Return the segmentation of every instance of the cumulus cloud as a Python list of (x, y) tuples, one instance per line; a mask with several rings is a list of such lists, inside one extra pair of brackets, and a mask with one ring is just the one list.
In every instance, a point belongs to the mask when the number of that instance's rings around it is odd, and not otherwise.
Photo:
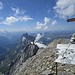
[(18, 19), (12, 16), (8, 17), (6, 17), (6, 20), (2, 23), (10, 25), (13, 23), (14, 23), (18, 21)]
[(44, 30), (47, 30), (48, 28), (48, 26), (46, 26), (45, 25)]
[(58, 24), (57, 23), (57, 21), (55, 19), (53, 22), (52, 20), (52, 25)]
[(3, 4), (4, 3), (0, 2), (0, 9), (3, 9)]
[(13, 8), (12, 6), (11, 9), (14, 13), (15, 16), (20, 15), (24, 15), (25, 11), (20, 9), (19, 7)]
[(39, 22), (36, 23), (36, 29), (38, 30), (40, 29), (45, 25)]
[(12, 11), (14, 11), (16, 15), (19, 14), (20, 14), (20, 9), (19, 8), (15, 8), (11, 7)]
[(15, 23), (19, 22), (23, 22), (31, 20), (32, 20), (34, 19), (27, 15), (24, 15), (25, 11), (20, 9), (19, 7), (15, 8), (11, 7), (11, 11), (12, 10), (14, 14), (10, 16), (8, 16), (5, 18), (6, 19), (1, 22), (0, 23), (1, 24), (9, 25), (13, 25)]
[(0, 24), (11, 25), (14, 23), (19, 22), (31, 20), (32, 20), (34, 19), (28, 16), (22, 16), (24, 17), (20, 16), (19, 17), (9, 16), (9, 17), (5, 17), (7, 18), (2, 22), (0, 22)]
[(36, 29), (38, 30), (45, 27), (50, 21), (50, 18), (45, 17), (44, 19), (44, 23), (37, 22), (36, 25)]
[(50, 22), (50, 18), (45, 17), (44, 20), (45, 24), (44, 22), (45, 25), (49, 23)]
[(75, 0), (59, 0), (56, 2), (56, 6), (55, 6), (52, 8), (56, 11), (56, 15), (59, 16), (59, 17), (64, 19), (68, 17), (72, 17), (75, 16)]

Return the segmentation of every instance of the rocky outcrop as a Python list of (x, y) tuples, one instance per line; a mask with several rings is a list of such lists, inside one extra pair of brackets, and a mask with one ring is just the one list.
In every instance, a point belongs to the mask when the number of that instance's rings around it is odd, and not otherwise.
[[(69, 43), (69, 40), (65, 39), (57, 39), (59, 40), (55, 40), (51, 43), (50, 43), (46, 49), (40, 49), (35, 56), (32, 57), (27, 60), (25, 61), (27, 62), (21, 63), (23, 64), (16, 68), (16, 70), (11, 74), (14, 75), (44, 75), (53, 74), (54, 75), (55, 73), (55, 67), (56, 69), (55, 65), (56, 67), (54, 60), (55, 62), (55, 60), (57, 57), (56, 52), (57, 54), (57, 49), (56, 48), (57, 44), (61, 44), (62, 42), (62, 44), (66, 43), (64, 44)], [(62, 75), (60, 74), (67, 75), (65, 74), (70, 75), (75, 75), (75, 65), (70, 65), (62, 64), (58, 64), (58, 75)]]
[[(17, 45), (15, 49), (17, 52), (14, 53), (15, 59), (13, 57), (13, 61), (11, 62), (8, 74), (13, 75), (13, 71), (18, 67), (21, 65), (22, 65), (23, 61), (24, 62), (29, 58), (36, 54), (39, 48), (38, 47), (38, 46), (33, 43), (33, 44), (30, 43), (35, 41), (34, 40), (35, 38), (31, 36), (30, 36), (26, 33), (27, 34), (23, 34), (23, 35), (19, 41), (19, 43), (17, 43), (18, 47)], [(17, 50), (16, 48), (18, 48), (18, 51)], [(15, 56), (15, 54), (16, 54), (16, 55)]]
[(3, 75), (5, 74), (2, 74), (0, 71), (0, 75)]
[[(13, 71), (15, 71), (21, 64), (22, 66), (22, 62), (23, 63), (29, 58), (36, 54), (38, 50), (39, 49), (37, 45), (34, 44), (35, 37), (34, 39), (34, 37), (29, 35), (26, 33), (27, 34), (23, 34), (15, 43), (14, 41), (14, 45), (10, 51), (6, 56), (6, 58), (3, 62), (3, 66), (0, 67), (0, 71), (6, 75), (13, 75)], [(31, 43), (32, 42), (34, 43)]]
[(36, 54), (38, 50), (38, 47), (35, 45), (29, 44), (31, 45), (27, 45), (25, 49), (24, 48), (23, 52), (20, 53), (13, 62), (13, 64), (9, 67), (11, 67), (9, 71), (11, 72), (8, 74), (13, 75), (13, 71), (21, 65), (22, 65), (23, 61), (24, 62), (29, 58)]

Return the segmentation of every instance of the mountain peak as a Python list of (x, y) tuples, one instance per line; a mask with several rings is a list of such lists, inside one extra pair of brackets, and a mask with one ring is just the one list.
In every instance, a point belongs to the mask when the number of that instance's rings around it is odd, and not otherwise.
[(28, 36), (28, 33), (23, 33), (23, 36), (26, 37)]

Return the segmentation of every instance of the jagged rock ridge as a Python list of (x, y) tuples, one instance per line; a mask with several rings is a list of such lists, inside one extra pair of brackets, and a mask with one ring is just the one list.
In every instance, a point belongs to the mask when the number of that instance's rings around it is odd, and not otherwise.
[(35, 38), (34, 37), (29, 35), (26, 33), (27, 34), (23, 34), (15, 43), (14, 41), (14, 45), (6, 57), (7, 57), (6, 60), (4, 60), (2, 65), (5, 65), (3, 66), (2, 67), (1, 65), (0, 70), (3, 74), (8, 75), (12, 73), (13, 73), (13, 72), (18, 66), (19, 68), (19, 64), (20, 65), (24, 62), (30, 57), (31, 57), (36, 54), (39, 48), (38, 47), (38, 46), (33, 43), (32, 45), (31, 42), (34, 42)]
[[(64, 44), (65, 42), (65, 44), (69, 43), (69, 40), (67, 39), (57, 39), (59, 40), (54, 40), (53, 42), (49, 44), (47, 48), (42, 50), (41, 52), (37, 52), (37, 54), (36, 55), (32, 57), (27, 60), (26, 61), (26, 62), (19, 66), (11, 75), (47, 75), (51, 73), (55, 73), (55, 62), (54, 62), (57, 57), (56, 55), (57, 49), (56, 48), (57, 44), (62, 44), (60, 43)], [(73, 65), (58, 64), (58, 69), (59, 75), (61, 75), (63, 73), (64, 75), (68, 74), (66, 75), (75, 75), (75, 66)]]

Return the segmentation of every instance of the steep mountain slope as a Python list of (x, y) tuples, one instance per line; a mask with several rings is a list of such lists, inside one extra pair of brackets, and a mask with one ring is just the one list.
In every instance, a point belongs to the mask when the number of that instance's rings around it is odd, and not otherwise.
[[(67, 39), (57, 39), (59, 40), (55, 40), (51, 43), (50, 43), (46, 49), (42, 49), (42, 50), (40, 49), (35, 56), (32, 57), (27, 60), (25, 61), (27, 62), (25, 62), (21, 65), (18, 67), (17, 68), (11, 75), (47, 75), (53, 73), (55, 73), (55, 62), (54, 61), (57, 57), (56, 53), (57, 51), (56, 47), (58, 43), (59, 44), (62, 44), (60, 43), (64, 44), (65, 42), (65, 44), (69, 43), (69, 40)], [(58, 71), (59, 75), (64, 74), (62, 75), (67, 75), (65, 74), (70, 75), (75, 75), (75, 66), (73, 65), (58, 64)], [(41, 52), (39, 51), (41, 50)]]
[(39, 48), (38, 47), (38, 46), (33, 43), (33, 44), (30, 42), (34, 42), (35, 38), (34, 37), (29, 35), (26, 33), (27, 34), (23, 34), (16, 42), (15, 41), (13, 47), (12, 48), (8, 53), (6, 56), (6, 59), (3, 61), (2, 62), (0, 65), (0, 70), (3, 74), (8, 75), (8, 74), (13, 72), (16, 68), (24, 62), (30, 57), (34, 55), (35, 55)]

